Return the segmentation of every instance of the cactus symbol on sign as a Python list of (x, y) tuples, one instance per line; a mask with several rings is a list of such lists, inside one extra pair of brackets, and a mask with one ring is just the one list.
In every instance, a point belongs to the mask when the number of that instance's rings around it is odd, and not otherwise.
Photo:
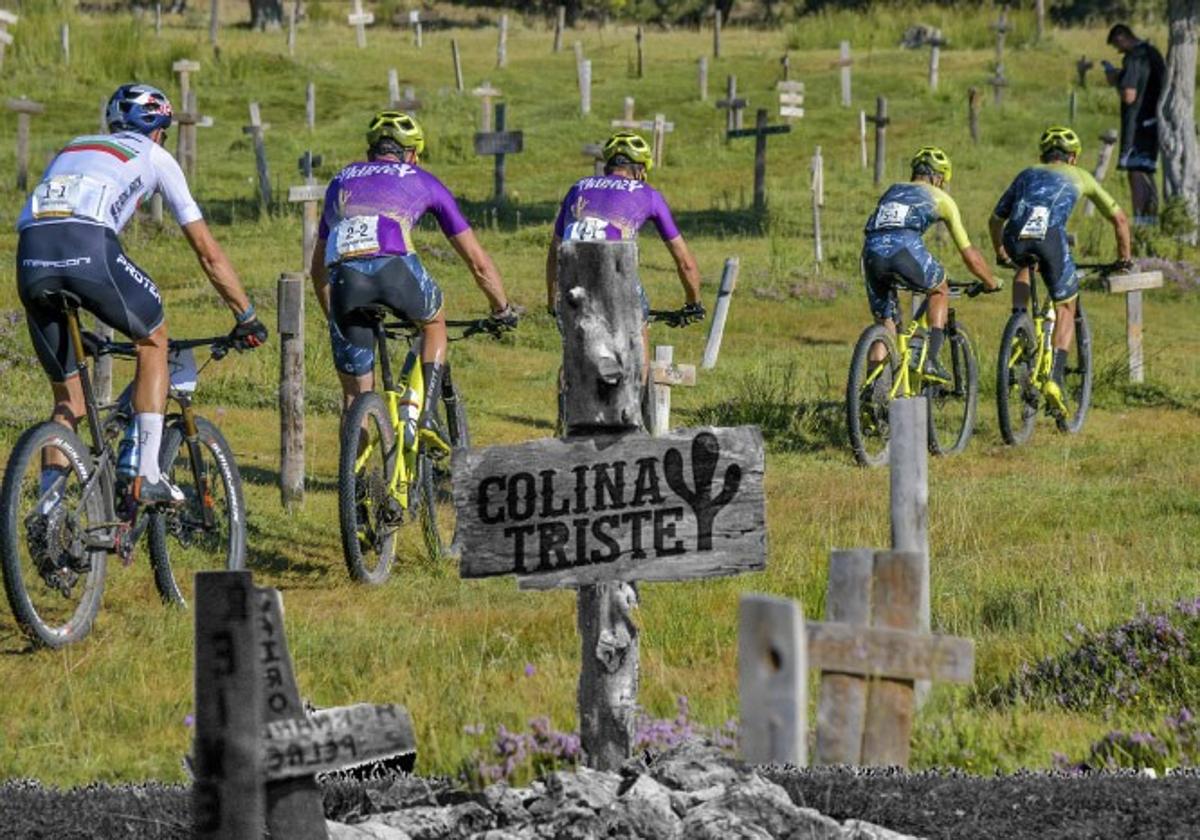
[(691, 449), (694, 492), (688, 485), (683, 473), (683, 457), (679, 449), (668, 449), (663, 462), (665, 478), (671, 489), (691, 507), (697, 522), (697, 551), (712, 551), (713, 522), (720, 509), (728, 505), (739, 489), (742, 475), (741, 467), (735, 463), (728, 466), (724, 473), (722, 490), (716, 497), (712, 495), (713, 480), (719, 456), (719, 442), (715, 435), (704, 431), (693, 439)]

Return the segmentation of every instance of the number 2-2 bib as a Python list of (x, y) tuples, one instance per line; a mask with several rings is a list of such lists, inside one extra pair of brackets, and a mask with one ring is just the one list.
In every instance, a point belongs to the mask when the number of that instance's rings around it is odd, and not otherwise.
[(379, 239), (379, 216), (374, 215), (348, 217), (337, 225), (336, 248), (339, 259), (345, 259), (374, 254), (380, 250)]

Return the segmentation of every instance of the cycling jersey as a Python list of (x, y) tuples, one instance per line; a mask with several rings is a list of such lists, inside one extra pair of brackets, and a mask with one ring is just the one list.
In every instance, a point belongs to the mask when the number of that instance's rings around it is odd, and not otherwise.
[(925, 231), (934, 223), (941, 221), (945, 223), (957, 248), (962, 252), (971, 246), (956, 203), (946, 192), (931, 184), (919, 182), (893, 184), (880, 199), (864, 228), (868, 244), (877, 246), (881, 253), (920, 240)]
[(399, 256), (415, 252), (410, 232), (424, 214), (432, 212), (445, 236), (452, 237), (470, 229), (449, 190), (432, 174), (412, 164), (388, 161), (355, 162), (342, 169), (327, 188), (319, 231), (320, 238), (326, 241), (325, 263), (332, 265), (348, 260), (363, 259), (386, 255)]
[(582, 178), (570, 188), (562, 202), (553, 232), (562, 240), (628, 240), (636, 238), (639, 229), (648, 221), (653, 222), (663, 241), (670, 241), (681, 236), (668, 207), (660, 193), (644, 181), (616, 176), (607, 175)]
[(174, 158), (151, 138), (132, 132), (119, 132), (111, 135), (88, 135), (75, 138), (58, 153), (27, 200), (17, 222), (18, 232), (37, 225), (69, 222), (83, 222), (102, 225), (117, 234), (123, 229), (142, 200), (157, 190), (161, 191), (168, 207), (181, 226), (200, 220), (202, 215), (189, 190), (183, 174)]

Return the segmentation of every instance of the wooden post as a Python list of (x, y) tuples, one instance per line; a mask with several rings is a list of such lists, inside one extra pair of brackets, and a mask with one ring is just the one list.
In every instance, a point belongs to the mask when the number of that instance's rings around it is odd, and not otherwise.
[(623, 122), (630, 123), (634, 122), (635, 104), (635, 98), (626, 96), (623, 100)]
[(295, 54), (296, 36), (296, 27), (299, 10), (299, 6), (300, 0), (294, 0), (289, 9), (287, 43), (289, 56), (293, 58)]
[(745, 107), (746, 101), (737, 99), (737, 77), (733, 75), (727, 75), (726, 98), (718, 101), (715, 107), (726, 110), (726, 131), (728, 132), (740, 127), (737, 123), (737, 117), (740, 113), (741, 108)]
[(420, 12), (417, 8), (409, 11), (409, 20), (413, 28), (414, 36), (414, 44), (417, 49), (423, 49), (423, 26), (420, 17)]
[(312, 183), (289, 188), (288, 201), (294, 203), (303, 203), (302, 242), (302, 255), (301, 266), (304, 271), (309, 271), (309, 262), (315, 241), (319, 221), (320, 205), (323, 200), (325, 188), (319, 184)]
[(590, 114), (591, 106), (591, 60), (584, 60), (579, 66), (579, 78), (580, 108), (581, 114), (585, 115)]
[(309, 81), (306, 86), (306, 95), (305, 118), (307, 128), (311, 133), (315, 128), (316, 107), (315, 90), (315, 84)]
[(881, 184), (884, 177), (886, 164), (886, 128), (890, 121), (888, 116), (887, 101), (886, 97), (878, 96), (875, 115), (866, 118), (875, 125), (875, 149), (874, 172), (874, 184), (877, 186)]
[(714, 368), (717, 363), (732, 296), (735, 289), (740, 265), (739, 257), (735, 256), (726, 259), (718, 289), (717, 298), (703, 356), (701, 367), (706, 370)]
[[(506, 176), (505, 153), (501, 152), (494, 155), (494, 200), (501, 203), (505, 198), (506, 190)], [(504, 133), (506, 128), (506, 103), (497, 103), (494, 108), (495, 118), (495, 131), (499, 134)], [(506, 20), (506, 16), (502, 19)]]
[(1081, 55), (1075, 66), (1077, 71), (1078, 85), (1082, 88), (1087, 88), (1087, 73), (1094, 65), (1094, 61), (1088, 60), (1086, 56)]
[(643, 78), (644, 62), (644, 32), (643, 27), (640, 23), (636, 29), (635, 35), (636, 49), (636, 77), (639, 79)]
[[(1096, 166), (1093, 171), (1093, 175), (1097, 182), (1103, 181), (1105, 177), (1112, 158), (1114, 147), (1118, 139), (1116, 130), (1109, 129), (1100, 136), (1101, 145)], [(1084, 210), (1084, 215), (1089, 217), (1095, 214), (1095, 205), (1087, 199)]]
[(994, 104), (998, 106), (1003, 103), (1004, 88), (1007, 86), (1008, 82), (1004, 74), (1004, 67), (1002, 64), (997, 66), (996, 73), (989, 82), (993, 89), (993, 98)]
[[(889, 445), (891, 544), (894, 551), (912, 552), (920, 556), (919, 586), (915, 629), (926, 634), (930, 633), (931, 619), (929, 585), (930, 573), (928, 527), (928, 406), (926, 397), (895, 399), (889, 405), (890, 440)], [(918, 685), (918, 702), (923, 702), (929, 687), (927, 682)]]
[(179, 124), (176, 158), (189, 181), (195, 178), (198, 159), (198, 139), (197, 128), (208, 127), (213, 124), (212, 118), (199, 113), (195, 90), (188, 90), (182, 98), (182, 109), (175, 114), (175, 122)]
[(1069, 124), (1074, 124), (1076, 119), (1077, 103), (1076, 91), (1072, 88), (1069, 92), (1068, 110), (1069, 114)]
[(930, 90), (935, 92), (938, 88), (939, 76), (940, 48), (945, 42), (942, 40), (940, 30), (935, 29), (930, 44), (930, 50), (928, 74), (928, 82)]
[(790, 80), (790, 54), (785, 52), (785, 54), (780, 58), (781, 72), (781, 80), (786, 82)]
[[(107, 354), (96, 357), (94, 365), (93, 376), (93, 389), (97, 402), (102, 406), (112, 401), (112, 355)], [(103, 339), (112, 340), (114, 333), (113, 328), (97, 318), (93, 318), (93, 330)]]
[(868, 168), (869, 163), (868, 158), (867, 135), (867, 116), (865, 110), (860, 109), (859, 116), (859, 129), (860, 151), (861, 167), (864, 169)]
[(997, 22), (991, 26), (996, 34), (996, 63), (998, 74), (1004, 63), (1004, 57), (1005, 37), (1008, 30), (1007, 19), (1007, 5), (1001, 5)]
[(454, 68), (456, 90), (461, 94), (464, 90), (464, 86), (459, 48), (457, 39), (451, 39), (451, 45), (452, 57)]
[(1105, 279), (1106, 290), (1111, 293), (1124, 293), (1126, 297), (1126, 332), (1129, 361), (1130, 381), (1134, 383), (1144, 383), (1143, 338), (1143, 290), (1163, 287), (1163, 276), (1161, 271), (1144, 272), (1110, 276)]
[(972, 142), (977, 144), (979, 141), (979, 118), (981, 107), (981, 95), (977, 88), (971, 87), (968, 91), (968, 106), (969, 130)]
[(491, 85), (490, 81), (485, 81), (481, 86), (474, 89), (471, 94), (481, 98), (481, 132), (492, 132), (493, 99), (503, 95), (501, 91)]
[(6, 9), (0, 9), (0, 68), (2, 68), (4, 60), (6, 48), (13, 43), (13, 38), (12, 34), (8, 32), (8, 27), (16, 24), (19, 19), (17, 15)]
[(209, 34), (210, 44), (215, 50), (218, 46), (219, 19), (220, 9), (220, 0), (211, 0), (210, 11)]
[[(817, 761), (821, 764), (858, 765), (861, 760), (861, 749), (867, 702), (867, 682), (859, 677), (843, 673), (823, 673), (820, 685), (817, 717), (816, 748)], [(852, 549), (832, 552), (829, 563), (825, 615), (825, 621), (854, 625), (865, 625), (869, 622), (874, 555), (871, 549)]]
[(250, 125), (243, 127), (243, 133), (251, 135), (254, 143), (255, 155), (260, 198), (263, 204), (265, 211), (269, 213), (272, 205), (272, 192), (265, 149), (264, 132), (269, 126), (262, 124), (259, 105), (256, 101), (249, 103)]
[(497, 68), (503, 68), (507, 66), (507, 46), (508, 24), (508, 14), (501, 14), (499, 21), (499, 29), (497, 49)]
[(708, 100), (708, 60), (707, 56), (701, 56), (698, 60), (698, 73), (699, 95), (701, 101), (704, 102)]
[(553, 53), (560, 53), (562, 46), (562, 42), (563, 32), (565, 28), (565, 16), (566, 8), (562, 5), (558, 5), (556, 11), (556, 16), (554, 32), (553, 49)]
[(823, 203), (823, 161), (820, 146), (817, 146), (811, 164), (811, 181), (812, 203), (814, 250), (814, 261), (819, 266), (823, 261), (823, 253), (821, 231), (821, 207)]
[[(658, 436), (666, 435), (670, 429), (671, 385), (651, 381), (652, 397), (652, 426), (650, 430), (651, 434)], [(656, 365), (662, 364), (668, 366), (673, 365), (673, 346), (655, 346), (654, 351), (654, 361)]]
[(361, 50), (367, 47), (366, 31), (365, 26), (374, 23), (374, 14), (363, 10), (362, 0), (354, 0), (353, 12), (347, 18), (349, 24), (354, 26), (356, 30), (356, 37), (357, 45)]
[(264, 822), (264, 794), (262, 782), (260, 742), (262, 726), (262, 681), (256, 666), (257, 629), (254, 612), (254, 589), (250, 571), (197, 572), (195, 586), (195, 713), (193, 806), (194, 836), (198, 840), (260, 840)]
[(727, 138), (747, 137), (751, 136), (755, 137), (754, 200), (754, 208), (760, 211), (765, 208), (765, 173), (767, 138), (770, 134), (788, 133), (791, 129), (789, 125), (768, 126), (768, 113), (766, 109), (758, 109), (756, 115), (756, 124), (754, 129), (736, 129), (725, 134)]
[(792, 600), (759, 595), (742, 595), (739, 604), (738, 659), (740, 718), (738, 737), (742, 760), (750, 764), (773, 764), (803, 767), (807, 765), (807, 680), (808, 660), (804, 618), (801, 606)]
[(289, 510), (303, 501), (305, 485), (304, 467), (305, 453), (304, 386), (304, 299), (305, 273), (285, 273), (279, 278), (277, 290), (278, 308), (278, 326), (281, 350), (279, 397), (280, 431), (280, 488), (282, 505)]
[(652, 157), (655, 168), (663, 168), (665, 154), (664, 150), (665, 144), (665, 134), (667, 130), (667, 125), (664, 114), (656, 113), (654, 119), (654, 125), (652, 133)]
[(1039, 42), (1043, 39), (1045, 22), (1045, 0), (1035, 0), (1036, 28), (1036, 41)]
[(156, 36), (161, 34), (162, 18), (162, 6), (161, 2), (156, 2), (155, 7), (154, 24)]
[(494, 201), (501, 204), (505, 199), (505, 155), (509, 153), (520, 153), (523, 148), (523, 133), (519, 131), (506, 131), (506, 107), (504, 103), (497, 103), (494, 107), (496, 128), (494, 132), (477, 132), (474, 137), (475, 154), (480, 155), (494, 155)]
[(721, 40), (722, 18), (722, 12), (718, 7), (714, 12), (713, 47), (713, 55), (714, 59), (719, 59), (721, 54)]
[(839, 58), (841, 103), (842, 107), (850, 107), (852, 99), (851, 78), (851, 66), (850, 41), (841, 41), (839, 48)]
[(69, 23), (64, 22), (61, 26), (60, 31), (60, 42), (64, 64), (70, 65), (70, 36)]
[(8, 99), (7, 108), (17, 113), (16, 162), (17, 167), (16, 178), (16, 187), (22, 194), (28, 191), (29, 144), (30, 140), (31, 115), (43, 113), (46, 107), (42, 104), (23, 97), (19, 99)]
[(400, 99), (400, 93), (398, 73), (395, 68), (388, 69), (388, 101), (390, 106), (395, 107), (394, 103), (397, 103)]
[(579, 41), (574, 41), (573, 48), (577, 71), (577, 79), (579, 74), (581, 66), (584, 60), (583, 44)]

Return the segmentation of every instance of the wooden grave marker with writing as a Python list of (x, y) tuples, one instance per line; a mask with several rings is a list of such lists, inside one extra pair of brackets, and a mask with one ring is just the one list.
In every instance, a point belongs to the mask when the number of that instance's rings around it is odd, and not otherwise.
[(652, 435), (658, 437), (666, 435), (670, 428), (671, 391), (673, 387), (694, 387), (696, 383), (696, 369), (694, 365), (686, 364), (675, 364), (673, 356), (673, 346), (656, 346), (650, 372), (651, 398), (649, 402), (650, 431)]
[(803, 82), (797, 81), (781, 81), (776, 84), (779, 100), (779, 116), (789, 121), (804, 117), (805, 86)]

